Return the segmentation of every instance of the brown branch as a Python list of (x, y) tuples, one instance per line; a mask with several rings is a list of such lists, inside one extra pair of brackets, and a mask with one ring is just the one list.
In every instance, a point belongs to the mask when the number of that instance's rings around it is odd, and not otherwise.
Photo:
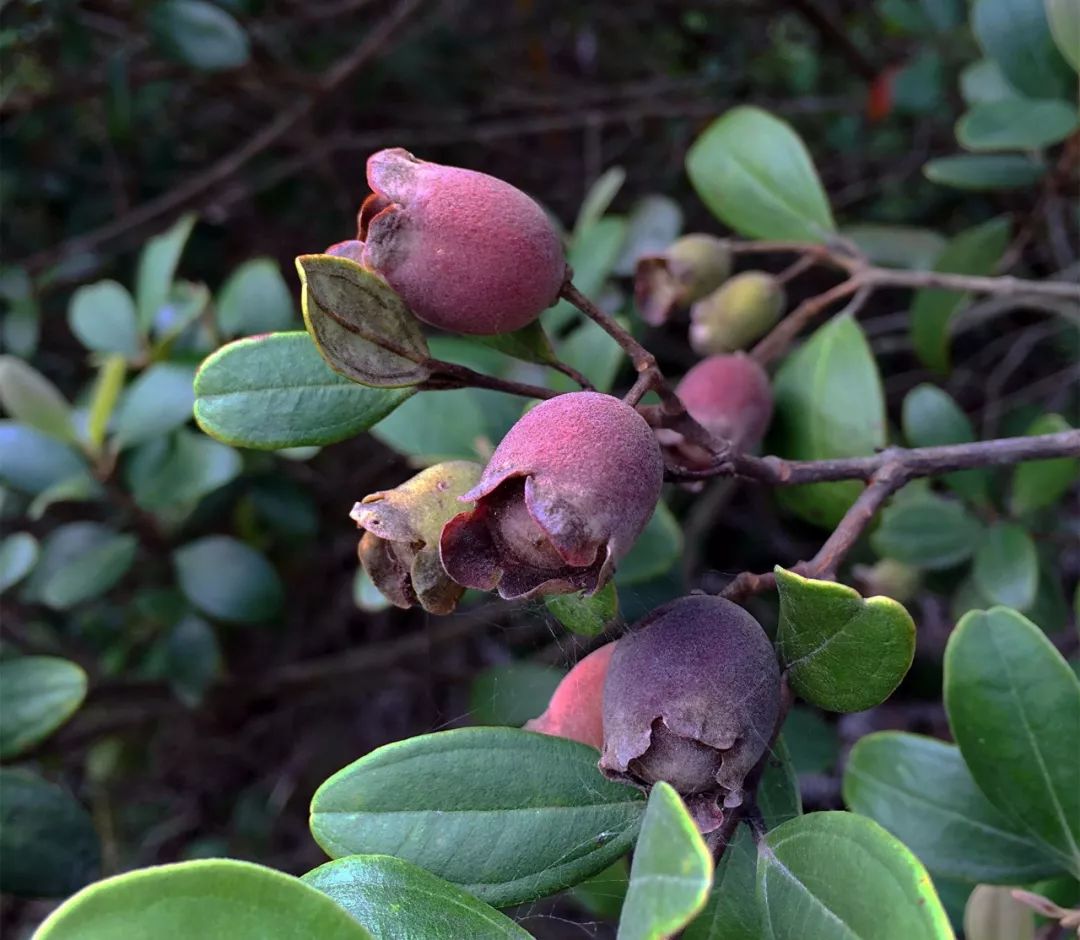
[(425, 364), (433, 370), (432, 376), (417, 386), (422, 390), (443, 390), (473, 387), (500, 391), (519, 396), (540, 399), (550, 399), (561, 393), (544, 387), (504, 379), (484, 374), (458, 364), (429, 358)]
[(806, 326), (835, 302), (848, 297), (864, 288), (860, 293), (860, 304), (868, 295), (860, 275), (854, 275), (825, 292), (805, 300), (782, 320), (761, 340), (755, 345), (751, 352), (752, 357), (764, 367), (783, 354)]

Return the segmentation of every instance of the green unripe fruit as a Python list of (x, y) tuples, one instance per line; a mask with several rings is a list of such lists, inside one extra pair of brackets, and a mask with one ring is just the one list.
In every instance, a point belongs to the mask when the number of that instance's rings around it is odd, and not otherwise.
[(747, 271), (732, 277), (718, 289), (694, 304), (691, 310), (690, 344), (701, 355), (709, 355), (745, 349), (768, 332), (779, 320), (786, 304), (785, 292), (779, 280), (772, 275), (762, 271)]
[(638, 261), (635, 279), (635, 299), (642, 317), (648, 324), (659, 325), (666, 321), (676, 307), (684, 307), (704, 297), (721, 285), (729, 275), (732, 267), (731, 252), (726, 242), (713, 236), (704, 234), (689, 234), (676, 240), (662, 254), (643, 257)]

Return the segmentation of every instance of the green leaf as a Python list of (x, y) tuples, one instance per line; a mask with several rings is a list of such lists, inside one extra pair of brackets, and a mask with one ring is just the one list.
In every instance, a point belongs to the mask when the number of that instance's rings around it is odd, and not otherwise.
[[(884, 398), (877, 364), (859, 324), (850, 316), (838, 316), (820, 328), (782, 364), (774, 380), (776, 411), (772, 430), (778, 455), (792, 459), (817, 460), (871, 454), (885, 444)], [(781, 488), (776, 495), (781, 504), (804, 519), (824, 527), (833, 528), (864, 488), (856, 480)]]
[(682, 555), (683, 547), (682, 528), (666, 504), (660, 501), (645, 528), (626, 557), (619, 562), (615, 577), (615, 583), (620, 588), (643, 583), (666, 573)]
[(331, 371), (305, 332), (289, 332), (240, 340), (225, 345), (205, 360), (194, 378), (195, 419), (203, 431), (227, 444), (258, 449), (276, 449), (338, 442), (370, 428), (414, 394), (414, 389), (374, 389), (356, 384)]
[(769, 753), (756, 798), (767, 828), (771, 829), (802, 813), (802, 804), (798, 778), (788, 747), (785, 736), (781, 735)]
[(156, 511), (178, 506), (191, 506), (207, 494), (229, 483), (242, 472), (242, 461), (239, 453), (230, 447), (193, 432), (182, 429), (173, 434), (152, 439), (134, 450), (126, 467), (126, 479), (136, 502), (145, 509)]
[(24, 532), (17, 532), (9, 535), (0, 542), (0, 592), (5, 591), (19, 582), (32, 570), (39, 557), (39, 544), (32, 534)]
[(1053, 39), (1059, 51), (1076, 72), (1080, 73), (1080, 11), (1071, 0), (1045, 0), (1048, 23)]
[(153, 324), (153, 332), (155, 343), (152, 351), (153, 357), (159, 359), (167, 357), (172, 343), (192, 325), (206, 309), (211, 299), (210, 291), (205, 285), (179, 280), (173, 283), (165, 304), (158, 311)]
[[(923, 289), (916, 293), (911, 310), (911, 338), (917, 354), (924, 364), (940, 372), (947, 371), (949, 362), (949, 329), (951, 320), (966, 303), (966, 295), (951, 291), (936, 289)], [(935, 266), (935, 271), (971, 275), (987, 275), (992, 274), (1008, 243), (1010, 225), (1008, 219), (998, 218), (963, 232), (950, 241)]]
[(388, 609), (391, 605), (390, 601), (377, 589), (362, 566), (358, 566), (354, 574), (352, 594), (354, 602), (357, 608), (368, 613), (374, 613)]
[(572, 237), (576, 237), (599, 222), (608, 210), (626, 180), (626, 172), (621, 166), (613, 166), (604, 171), (591, 185), (583, 200), (576, 220)]
[(127, 388), (116, 410), (114, 428), (117, 443), (123, 448), (167, 433), (184, 424), (191, 418), (194, 401), (193, 381), (195, 372), (190, 366), (174, 363), (156, 363), (139, 375)]
[(264, 556), (244, 543), (228, 536), (208, 536), (187, 544), (173, 552), (173, 561), (180, 588), (191, 603), (204, 613), (222, 620), (246, 624), (263, 622), (277, 616), (283, 604), (284, 590), (276, 572)]
[(841, 234), (850, 241), (854, 242), (873, 263), (884, 266), (920, 270), (929, 269), (944, 249), (946, 242), (943, 236), (934, 230), (901, 225), (864, 224), (843, 229)]
[(740, 824), (716, 868), (713, 886), (704, 909), (681, 934), (682, 940), (762, 940), (762, 907), (756, 895), (756, 875), (757, 855), (750, 829), (744, 824)]
[(48, 656), (21, 656), (0, 661), (0, 759), (9, 759), (41, 741), (63, 724), (78, 709), (86, 694), (87, 676), (80, 666), (67, 660)]
[(687, 172), (698, 195), (714, 215), (741, 234), (754, 238), (820, 242), (836, 231), (828, 201), (805, 145), (789, 124), (755, 107), (742, 106), (731, 110), (711, 124), (692, 145), (686, 159)]
[(129, 872), (97, 882), (66, 901), (47, 918), (35, 936), (39, 940), (159, 940), (166, 938), (225, 938), (235, 940), (369, 940), (373, 936), (326, 895), (296, 878), (250, 862), (220, 858), (161, 865)]
[(956, 126), (957, 141), (966, 149), (976, 151), (1025, 150), (1042, 149), (1064, 140), (1080, 125), (1080, 120), (1075, 105), (1059, 100), (1011, 99), (977, 104), (961, 117)]
[(71, 406), (52, 382), (22, 359), (8, 355), (0, 355), (0, 403), (11, 417), (25, 425), (68, 443), (76, 443), (77, 437), (73, 423)]
[(971, 11), (971, 26), (977, 40), (987, 56), (994, 60), (1012, 85), (1032, 99), (1063, 97), (1073, 90), (1075, 80), (1053, 41), (1044, 4), (1038, 0), (977, 0)]
[(879, 526), (870, 537), (871, 545), (878, 554), (926, 570), (940, 570), (952, 567), (970, 558), (975, 551), (983, 531), (981, 524), (961, 503), (926, 492), (893, 502), (882, 512)]
[(14, 421), (0, 420), (0, 481), (14, 489), (35, 495), (73, 477), (88, 475), (88, 469), (84, 460), (78, 453), (55, 439)]
[(633, 857), (629, 886), (623, 906), (617, 937), (621, 940), (663, 940), (681, 930), (700, 912), (707, 900), (713, 877), (712, 857), (694, 822), (676, 791), (662, 780), (654, 785), (650, 794)]
[(679, 237), (683, 223), (683, 212), (677, 201), (667, 196), (656, 194), (649, 194), (637, 201), (628, 216), (624, 241), (613, 269), (613, 273), (623, 276), (633, 276), (637, 262), (642, 256), (658, 254), (662, 252)]
[(1022, 527), (1008, 523), (1000, 523), (989, 528), (979, 545), (974, 556), (973, 573), (977, 588), (993, 603), (1025, 610), (1034, 603), (1038, 582), (1038, 558), (1035, 545), (1030, 536)]
[(62, 502), (83, 502), (99, 499), (104, 496), (104, 490), (100, 483), (86, 473), (81, 473), (56, 483), (36, 496), (27, 509), (27, 516), (34, 521), (40, 520), (52, 505)]
[(194, 707), (200, 704), (207, 690), (222, 672), (223, 659), (214, 628), (208, 622), (193, 614), (187, 614), (172, 627), (165, 639), (165, 663), (166, 675), (173, 692), (186, 705)]
[(1014, 154), (977, 154), (944, 157), (928, 161), (923, 168), (924, 175), (932, 182), (957, 189), (977, 191), (990, 191), (1028, 188), (1040, 180), (1046, 173), (1045, 163), (1026, 155)]
[(565, 627), (572, 632), (586, 637), (599, 636), (618, 615), (618, 595), (614, 582), (609, 582), (605, 587), (591, 596), (587, 596), (581, 593), (565, 595), (550, 595), (544, 598), (547, 610)]
[(787, 665), (791, 686), (804, 700), (833, 712), (858, 712), (881, 703), (896, 689), (912, 664), (915, 646), (915, 624), (903, 606), (891, 598), (880, 596), (864, 600), (853, 588), (833, 582), (808, 579), (777, 566), (775, 570), (780, 601), (777, 649), (782, 661)]
[(149, 17), (150, 28), (160, 46), (172, 57), (201, 71), (218, 71), (238, 68), (248, 61), (250, 54), (249, 42), (246, 32), (230, 13), (218, 6), (205, 0), (158, 0)]
[(301, 880), (332, 898), (358, 922), (380, 938), (422, 938), (426, 940), (528, 940), (529, 934), (503, 914), (452, 884), (404, 860), (384, 855), (354, 855), (326, 863), (306, 874)]
[(105, 593), (119, 581), (132, 565), (138, 543), (133, 535), (119, 533), (106, 526), (92, 522), (76, 522), (64, 525), (52, 531), (44, 540), (40, 559), (25, 586), (26, 599), (62, 611)]
[(600, 918), (607, 920), (617, 920), (621, 913), (622, 905), (629, 885), (629, 864), (625, 856), (606, 869), (569, 889), (569, 896), (588, 911)]
[(828, 722), (814, 709), (796, 705), (789, 713), (784, 724), (784, 737), (791, 754), (792, 765), (798, 774), (810, 774), (827, 773), (836, 766), (840, 753), (840, 744), (837, 728)]
[[(914, 388), (905, 398), (902, 407), (902, 424), (905, 438), (912, 447), (927, 447), (975, 441), (975, 433), (970, 421), (949, 394), (933, 385), (925, 383)], [(944, 475), (943, 480), (958, 494), (977, 503), (989, 503), (989, 477), (986, 471), (976, 469)]]
[[(1064, 457), (1056, 459), (1021, 463), (1016, 468), (1013, 475), (1010, 497), (1010, 507), (1015, 514), (1026, 514), (1051, 506), (1067, 493), (1080, 474), (1080, 458)], [(1071, 430), (1069, 423), (1059, 415), (1050, 414), (1039, 417), (1025, 432), (1030, 435), (1050, 434)]]
[(507, 728), (468, 728), (421, 736), (379, 748), (330, 777), (317, 791), (311, 805), (311, 834), (330, 856), (395, 853), (496, 906), (508, 906), (553, 893), (598, 872), (629, 850), (636, 835), (644, 804), (636, 790), (604, 780), (596, 766), (596, 750), (578, 742)]
[(147, 334), (154, 323), (158, 313), (168, 300), (179, 260), (196, 221), (194, 213), (182, 216), (168, 231), (149, 239), (140, 255), (136, 275), (136, 301), (140, 333)]
[(952, 732), (967, 765), (980, 789), (997, 808), (1054, 851), (1060, 862), (1075, 875), (1080, 874), (1080, 753), (1073, 733), (1062, 730), (1080, 728), (1080, 682), (1060, 654), (1037, 627), (1017, 612), (999, 606), (986, 611), (965, 614), (948, 641), (945, 657), (945, 703)]
[[(564, 361), (586, 376), (598, 391), (610, 391), (626, 356), (619, 345), (595, 322), (585, 321), (576, 326), (559, 344), (559, 354)], [(566, 392), (579, 390), (578, 384), (564, 374), (552, 375), (552, 387)], [(629, 328), (625, 318), (615, 317), (616, 322), (624, 328)]]
[(291, 293), (276, 262), (269, 258), (256, 258), (246, 262), (236, 269), (222, 287), (216, 303), (217, 321), (222, 334), (227, 337), (245, 336), (286, 330), (294, 324), (296, 315)]
[(415, 385), (430, 377), (428, 346), (417, 320), (399, 296), (379, 277), (349, 259), (326, 255), (302, 255), (295, 260), (302, 284), (302, 306), (305, 323), (320, 352), (334, 370), (356, 382), (369, 386), (389, 388)]
[(68, 310), (68, 323), (76, 338), (89, 350), (97, 352), (114, 353), (130, 358), (137, 356), (140, 350), (140, 325), (134, 302), (128, 290), (116, 281), (103, 280), (80, 288), (73, 294)]
[(474, 724), (519, 727), (545, 710), (551, 697), (565, 673), (562, 669), (525, 661), (492, 666), (477, 675), (470, 688), (470, 718)]
[(998, 66), (993, 60), (984, 58), (970, 64), (963, 69), (960, 76), (961, 95), (970, 107), (980, 103), (993, 102), (1009, 99), (1018, 99), (1022, 97), (1008, 82)]
[(479, 342), (491, 348), (522, 361), (540, 364), (551, 364), (556, 358), (554, 349), (540, 321), (536, 320), (529, 325), (518, 330), (506, 333), (473, 337)]
[(795, 818), (769, 833), (758, 847), (758, 897), (764, 903), (767, 937), (807, 937), (816, 940), (951, 940), (954, 935), (926, 870), (904, 845), (873, 821), (847, 812), (821, 812)]
[[(66, 791), (23, 769), (0, 769), (0, 891), (24, 897), (63, 897), (82, 887), (96, 877), (101, 865), (100, 844), (89, 815)], [(40, 931), (34, 935), (39, 940), (43, 935)], [(132, 935), (124, 934), (126, 940)]]
[(874, 819), (907, 845), (934, 874), (975, 883), (1022, 884), (1061, 870), (1055, 859), (1008, 816), (998, 811), (978, 788), (957, 747), (928, 737), (898, 732), (879, 732), (860, 738), (849, 755), (843, 782), (844, 800), (852, 810)]
[[(627, 222), (624, 218), (607, 216), (578, 233), (571, 242), (567, 257), (568, 263), (573, 273), (573, 283), (587, 297), (596, 303), (604, 285), (612, 274), (627, 233)], [(543, 321), (552, 331), (558, 331), (580, 315), (567, 300), (560, 299), (553, 308), (543, 314)]]

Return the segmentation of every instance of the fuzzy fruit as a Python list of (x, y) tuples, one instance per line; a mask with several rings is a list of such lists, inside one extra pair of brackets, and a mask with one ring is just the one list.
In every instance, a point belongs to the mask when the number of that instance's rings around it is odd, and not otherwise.
[(732, 277), (717, 290), (695, 303), (691, 310), (690, 344), (701, 356), (744, 349), (768, 332), (780, 318), (786, 303), (785, 292), (782, 285), (773, 275), (759, 271), (747, 271)]
[(659, 780), (667, 781), (685, 797), (704, 832), (716, 828), (722, 820), (722, 808), (741, 805), (743, 781), (769, 745), (780, 704), (780, 674), (773, 646), (757, 621), (741, 607), (715, 596), (695, 595), (682, 598), (654, 610), (618, 642), (608, 668), (603, 701), (604, 745), (599, 767), (610, 778), (646, 789)]
[(394, 489), (370, 494), (354, 505), (350, 515), (364, 532), (358, 547), (358, 556), (365, 570), (378, 590), (397, 607), (408, 608), (418, 603), (429, 613), (446, 614), (453, 611), (464, 589), (448, 576), (442, 566), (438, 554), (439, 536), (444, 523), (461, 509), (459, 497), (479, 480), (481, 469), (478, 464), (465, 461), (452, 461), (430, 467)]
[(616, 644), (612, 642), (600, 647), (579, 661), (561, 681), (553, 694), (545, 711), (524, 725), (525, 729), (578, 741), (600, 750), (603, 740), (603, 721), (602, 708), (603, 692), (608, 666)]
[(708, 234), (689, 234), (676, 240), (661, 254), (642, 257), (637, 263), (634, 288), (636, 304), (643, 319), (653, 325), (659, 325), (666, 321), (676, 307), (684, 307), (704, 297), (719, 287), (730, 274), (732, 262), (730, 249), (724, 241)]
[(693, 367), (678, 384), (675, 392), (691, 416), (714, 436), (729, 441), (738, 449), (752, 449), (764, 438), (773, 414), (773, 396), (768, 376), (760, 365), (745, 353), (711, 356)]
[[(543, 210), (534, 200), (508, 183), (482, 173), (422, 161), (398, 147), (374, 153), (367, 162), (367, 179), (372, 191), (358, 213), (358, 240), (363, 243), (362, 263), (387, 281), (420, 320), (445, 330), (469, 334), (493, 334), (513, 331), (528, 325), (556, 301), (567, 271), (559, 235)], [(353, 256), (356, 247), (343, 242), (330, 251)]]
[(534, 407), (514, 425), (496, 448), (478, 485), (462, 496), (462, 501), (476, 501), (475, 509), (452, 518), (441, 532), (441, 559), (446, 570), (459, 584), (483, 590), (497, 590), (503, 598), (527, 597), (542, 593), (593, 592), (606, 583), (617, 561), (624, 556), (652, 516), (663, 482), (663, 462), (655, 434), (637, 411), (617, 398), (591, 391), (559, 395)]

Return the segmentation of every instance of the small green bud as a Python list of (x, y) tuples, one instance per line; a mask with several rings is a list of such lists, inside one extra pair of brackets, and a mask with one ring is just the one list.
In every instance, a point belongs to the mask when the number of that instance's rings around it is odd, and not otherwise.
[(773, 275), (759, 271), (747, 271), (734, 276), (715, 291), (693, 305), (691, 312), (690, 344), (702, 356), (745, 349), (768, 332), (780, 318), (786, 303), (785, 292), (780, 282)]
[(668, 319), (675, 308), (686, 306), (704, 297), (719, 287), (730, 274), (732, 263), (730, 249), (723, 240), (704, 234), (689, 234), (675, 241), (661, 254), (642, 257), (638, 262), (635, 277), (635, 299), (642, 318), (651, 325), (660, 325)]

